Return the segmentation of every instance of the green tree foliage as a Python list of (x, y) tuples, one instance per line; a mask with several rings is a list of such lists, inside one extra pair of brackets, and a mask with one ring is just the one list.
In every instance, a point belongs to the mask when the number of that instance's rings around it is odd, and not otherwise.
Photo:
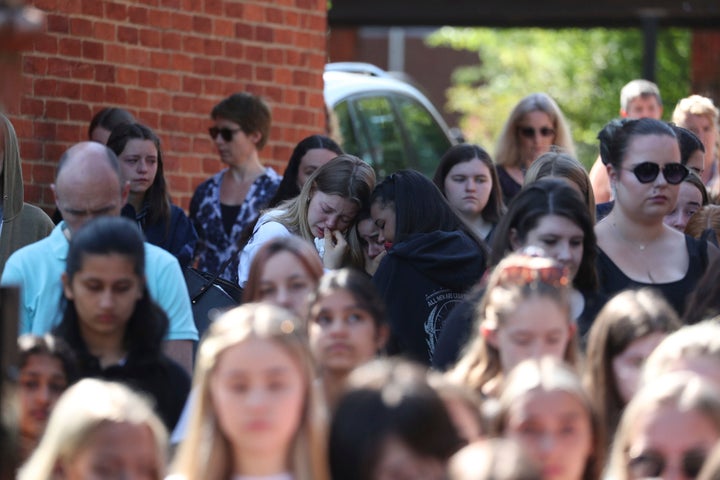
[[(479, 64), (458, 67), (453, 74), (452, 85), (448, 92), (448, 108), (462, 114), (461, 126), (467, 140), (492, 148), (507, 116), (519, 99), (532, 92), (545, 91), (557, 101), (570, 123), (581, 161), (589, 166), (597, 156), (596, 135), (605, 123), (619, 114), (619, 97), (622, 86), (631, 80), (642, 76), (643, 37), (640, 29), (572, 29), (552, 30), (532, 28), (515, 29), (465, 28), (444, 27), (433, 33), (427, 40), (429, 45), (478, 52)], [(665, 105), (664, 118), (669, 119), (676, 102), (690, 93), (689, 63), (690, 59), (690, 35), (687, 30), (669, 29), (660, 32), (658, 39), (656, 77)]]

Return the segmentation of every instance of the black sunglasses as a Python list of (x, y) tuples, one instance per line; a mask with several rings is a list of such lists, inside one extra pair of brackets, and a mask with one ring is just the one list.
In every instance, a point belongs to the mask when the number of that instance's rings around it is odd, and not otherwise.
[[(650, 183), (654, 181), (660, 173), (661, 169), (659, 164), (651, 162), (642, 162), (629, 169), (624, 170), (632, 171), (640, 183)], [(679, 184), (686, 178), (689, 173), (688, 168), (680, 163), (668, 163), (662, 167), (662, 171), (664, 177), (668, 184), (675, 185)]]
[[(666, 459), (660, 454), (656, 452), (647, 452), (630, 459), (628, 465), (629, 474), (633, 478), (661, 478), (666, 466)], [(682, 458), (681, 469), (685, 477), (690, 478), (696, 478), (699, 474), (702, 468), (706, 458), (706, 453), (698, 450), (692, 450), (685, 453)]]
[(540, 129), (536, 129), (532, 127), (518, 127), (518, 132), (523, 136), (527, 138), (533, 138), (538, 131), (542, 137), (549, 137), (554, 135), (556, 131), (552, 128), (546, 127), (541, 127)]
[(209, 136), (214, 140), (216, 139), (218, 134), (220, 134), (222, 138), (225, 142), (230, 142), (235, 134), (236, 133), (242, 130), (240, 129), (231, 129), (226, 127), (220, 128), (214, 126), (209, 128), (208, 127)]

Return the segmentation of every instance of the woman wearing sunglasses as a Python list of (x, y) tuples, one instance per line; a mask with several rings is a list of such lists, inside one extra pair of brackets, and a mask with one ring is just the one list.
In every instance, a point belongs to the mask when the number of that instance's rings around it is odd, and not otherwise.
[(614, 440), (608, 468), (605, 477), (615, 480), (630, 480), (652, 478), (667, 480), (684, 480), (695, 479), (699, 474), (705, 461), (720, 438), (720, 396), (718, 390), (701, 378), (683, 372), (666, 374), (645, 385), (639, 390), (625, 409)]
[(271, 124), (271, 114), (269, 108), (260, 97), (245, 92), (234, 94), (223, 100), (213, 108), (211, 115), (214, 125), (209, 128), (209, 133), (225, 168), (198, 186), (191, 200), (189, 213), (199, 238), (196, 250), (197, 268), (215, 274), (222, 268), (221, 277), (231, 281), (235, 276), (237, 262), (227, 262), (237, 250), (238, 239), (246, 226), (256, 220), (260, 210), (266, 207), (269, 201), (277, 191), (281, 178), (274, 170), (261, 164), (258, 153), (266, 144)]
[(709, 257), (717, 257), (717, 248), (709, 249), (707, 242), (696, 240), (664, 224), (662, 219), (675, 208), (680, 184), (688, 174), (688, 169), (681, 162), (681, 155), (676, 135), (670, 126), (660, 121), (646, 118), (633, 120), (614, 120), (607, 124), (599, 134), (601, 158), (607, 168), (615, 200), (612, 211), (595, 228), (599, 248), (597, 264), (601, 291), (608, 295), (630, 288), (649, 287), (656, 288), (681, 316), (684, 310), (686, 298), (706, 269)]
[(563, 148), (564, 152), (573, 157), (575, 152), (570, 130), (563, 114), (555, 101), (545, 93), (535, 93), (525, 97), (515, 106), (504, 126), (499, 138), (495, 154), (495, 159), (498, 165), (497, 171), (505, 205), (519, 192), (524, 182), (525, 171), (538, 157), (549, 150), (551, 145), (557, 145)]

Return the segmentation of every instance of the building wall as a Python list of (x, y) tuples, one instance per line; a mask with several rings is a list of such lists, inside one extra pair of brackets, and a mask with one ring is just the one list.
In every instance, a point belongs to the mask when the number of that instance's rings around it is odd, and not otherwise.
[(124, 107), (157, 132), (162, 141), (166, 175), (175, 201), (186, 209), (195, 186), (222, 168), (207, 132), (210, 111), (217, 102), (233, 92), (246, 91), (263, 96), (272, 108), (273, 124), (268, 145), (259, 153), (263, 162), (282, 172), (294, 145), (306, 135), (322, 131), (325, 124), (322, 75), (326, 57), (326, 0), (242, 0), (25, 0), (28, 4), (47, 12), (47, 29), (22, 56), (22, 91), (5, 106), (19, 136), (27, 200), (51, 211), (53, 202), (50, 188), (60, 154), (72, 144), (87, 139), (87, 126), (93, 114), (105, 106)]

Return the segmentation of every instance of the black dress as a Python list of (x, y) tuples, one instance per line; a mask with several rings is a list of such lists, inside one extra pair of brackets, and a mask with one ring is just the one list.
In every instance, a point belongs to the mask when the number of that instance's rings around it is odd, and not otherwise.
[(630, 289), (637, 289), (645, 287), (654, 288), (674, 307), (679, 316), (683, 315), (687, 296), (691, 293), (707, 268), (708, 262), (708, 242), (685, 235), (686, 246), (689, 257), (688, 270), (683, 278), (673, 282), (660, 284), (639, 282), (628, 278), (607, 255), (602, 249), (598, 247), (598, 253), (596, 262), (601, 292), (609, 297), (623, 290)]

